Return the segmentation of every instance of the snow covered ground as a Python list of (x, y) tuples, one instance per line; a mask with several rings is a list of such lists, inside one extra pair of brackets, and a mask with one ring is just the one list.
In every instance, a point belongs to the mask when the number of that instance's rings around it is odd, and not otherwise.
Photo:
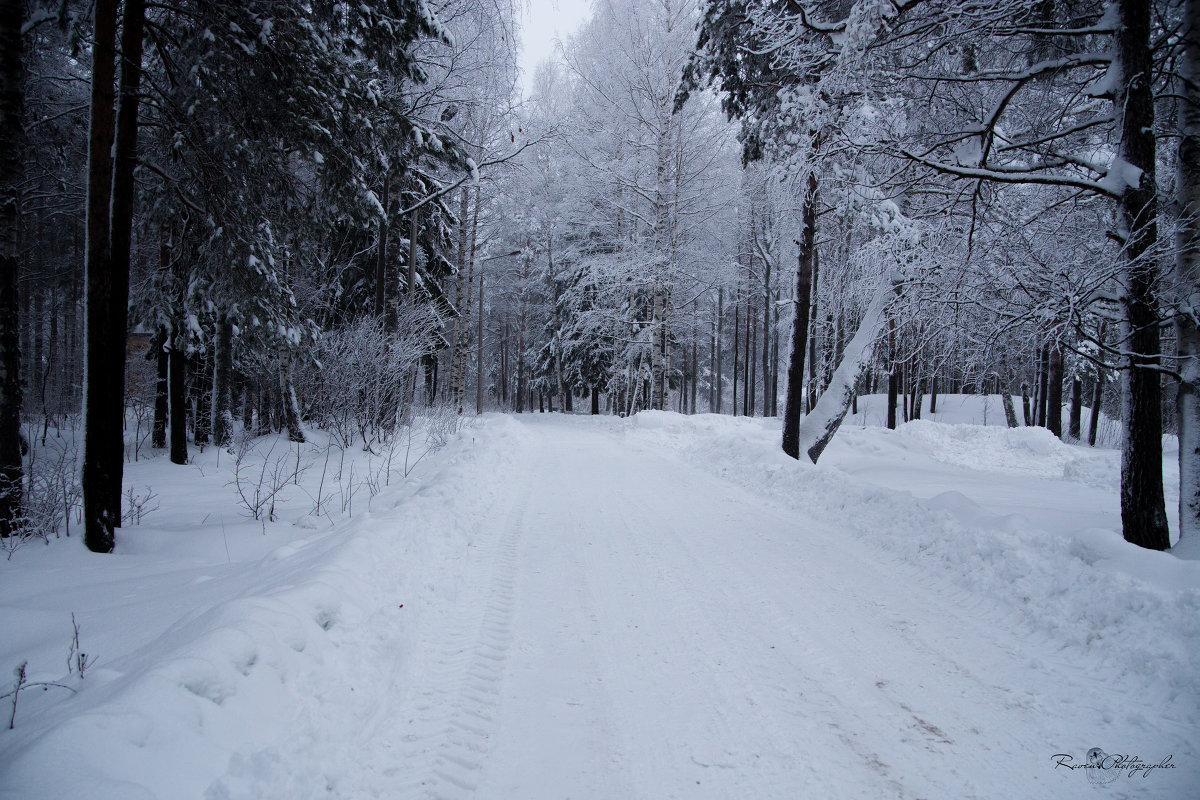
[[(157, 459), (130, 465), (129, 484), (152, 486), (162, 507), (119, 535), (117, 556), (88, 555), (76, 537), (25, 547), (0, 564), (0, 668), (28, 661), (29, 680), (70, 685), (21, 691), (13, 730), (0, 733), (0, 798), (728, 798), (1194, 797), (1200, 781), (1200, 698), (1194, 688), (1200, 649), (1200, 562), (1129, 547), (1120, 539), (1114, 479), (1117, 453), (1064, 445), (1042, 431), (918, 421), (891, 432), (876, 426), (867, 402), (814, 469), (780, 453), (777, 421), (651, 413), (631, 419), (489, 415), (373, 496), (363, 487), (348, 516), (341, 482), (322, 516), (311, 514), (324, 451), (301, 449), (309, 470), (280, 496), (277, 522), (248, 522), (231, 485), (231, 456), (210, 450), (184, 468)], [(1092, 747), (1170, 767), (1145, 771), (1076, 769)], [(983, 423), (978, 398), (942, 397), (938, 420)], [(95, 659), (82, 680), (65, 669), (74, 611), (83, 650)]]

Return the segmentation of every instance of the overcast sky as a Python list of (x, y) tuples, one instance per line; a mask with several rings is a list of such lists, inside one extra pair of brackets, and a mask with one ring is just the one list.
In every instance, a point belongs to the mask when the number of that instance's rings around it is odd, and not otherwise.
[(536, 65), (556, 51), (555, 39), (564, 39), (577, 30), (581, 24), (590, 14), (591, 0), (526, 0), (522, 33), (523, 53), (520, 61), (523, 72), (522, 85), (527, 95)]

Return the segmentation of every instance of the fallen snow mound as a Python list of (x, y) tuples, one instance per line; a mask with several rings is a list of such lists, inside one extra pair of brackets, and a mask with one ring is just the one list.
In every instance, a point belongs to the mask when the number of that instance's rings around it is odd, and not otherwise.
[[(643, 412), (629, 423), (630, 439), (652, 449), (673, 448), (690, 463), (707, 469), (797, 511), (797, 536), (802, 536), (804, 519), (832, 520), (848, 533), (892, 553), (924, 572), (948, 579), (976, 603), (983, 598), (1000, 614), (1016, 615), (1016, 622), (1069, 648), (1087, 650), (1114, 664), (1129, 686), (1157, 696), (1167, 716), (1193, 724), (1200, 720), (1200, 708), (1194, 688), (1194, 666), (1200, 659), (1200, 563), (1126, 544), (1118, 530), (1091, 529), (1050, 531), (1030, 529), (1021, 516), (996, 517), (963, 496), (917, 500), (910, 493), (861, 484), (841, 470), (790, 459), (780, 450), (778, 422), (711, 415), (683, 416), (668, 412)], [(870, 440), (905, 443), (952, 464), (998, 472), (1019, 471), (1061, 479), (1069, 464), (1074, 475), (1092, 476), (1103, 471), (1095, 464), (1075, 464), (1078, 451), (1042, 430), (997, 428), (914, 421), (897, 430), (865, 429), (843, 439), (842, 446), (871, 448)]]

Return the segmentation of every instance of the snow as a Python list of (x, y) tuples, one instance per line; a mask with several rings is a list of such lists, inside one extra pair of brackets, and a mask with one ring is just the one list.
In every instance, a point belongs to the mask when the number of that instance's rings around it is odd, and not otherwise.
[[(892, 432), (870, 424), (872, 397), (843, 425), (817, 467), (781, 454), (778, 421), (651, 412), (627, 420), (556, 415), (487, 416), (372, 496), (364, 486), (345, 515), (345, 481), (327, 464), (324, 492), (337, 485), (324, 515), (310, 515), (327, 443), (260, 445), (257, 459), (300, 458), (311, 466), (281, 497), (277, 522), (251, 521), (234, 500), (232, 455), (209, 449), (184, 468), (146, 457), (128, 465), (127, 484), (154, 487), (162, 508), (119, 533), (117, 555), (89, 555), (76, 538), (26, 545), (0, 566), (0, 668), (28, 660), (31, 680), (58, 681), (78, 690), (22, 691), (14, 730), (0, 733), (0, 798), (619, 797), (1088, 797), (1098, 791), (1084, 775), (1055, 767), (1051, 756), (1068, 752), (1079, 764), (1092, 746), (1175, 766), (1105, 786), (1112, 797), (1184, 797), (1200, 777), (1194, 734), (1200, 718), (1193, 671), (1200, 647), (1200, 563), (1124, 544), (1107, 469), (1117, 452), (1065, 445), (1035, 430), (1006, 431), (997, 400), (987, 426), (964, 424), (983, 411), (983, 399), (943, 395), (938, 406), (952, 424), (913, 421)], [(97, 660), (82, 680), (65, 672), (72, 610), (79, 621), (81, 646)], [(382, 458), (348, 449), (342, 475), (383, 470)]]

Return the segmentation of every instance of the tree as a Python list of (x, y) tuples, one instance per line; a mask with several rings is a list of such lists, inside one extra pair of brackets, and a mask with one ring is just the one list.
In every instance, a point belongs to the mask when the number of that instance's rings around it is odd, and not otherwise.
[(24, 98), (23, 47), (23, 2), (19, 0), (3, 0), (0, 4), (0, 537), (10, 536), (19, 525), (22, 514), (22, 490), (23, 472), (20, 431), (22, 396), (20, 365), (17, 283), (19, 263), (19, 234), (21, 187), (24, 178), (23, 125)]

